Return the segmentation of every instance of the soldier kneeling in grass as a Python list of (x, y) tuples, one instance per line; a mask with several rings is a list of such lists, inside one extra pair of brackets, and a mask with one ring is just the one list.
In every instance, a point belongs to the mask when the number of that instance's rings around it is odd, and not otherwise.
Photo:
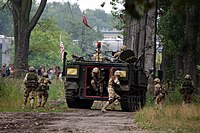
[[(37, 92), (38, 103), (38, 107), (44, 107), (47, 101), (48, 97), (49, 84), (51, 84), (51, 82), (49, 78), (48, 79), (48, 75), (45, 71), (45, 74), (44, 72), (42, 76), (39, 80), (39, 86)], [(43, 100), (42, 102), (42, 98), (43, 96)]]

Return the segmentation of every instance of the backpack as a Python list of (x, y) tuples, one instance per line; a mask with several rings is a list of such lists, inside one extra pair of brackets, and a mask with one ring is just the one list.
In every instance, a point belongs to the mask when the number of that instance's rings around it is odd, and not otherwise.
[(27, 82), (26, 80), (25, 86), (28, 88), (37, 88), (38, 86), (38, 77), (36, 73), (33, 72), (29, 72), (31, 73), (28, 73), (27, 78)]
[(41, 91), (49, 90), (48, 82), (48, 78), (43, 77), (41, 78), (40, 78), (39, 82), (39, 86), (38, 90)]

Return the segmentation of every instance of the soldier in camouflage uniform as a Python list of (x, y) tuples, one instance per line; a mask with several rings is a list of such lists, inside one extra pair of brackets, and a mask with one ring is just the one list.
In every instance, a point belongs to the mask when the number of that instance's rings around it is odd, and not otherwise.
[(155, 78), (154, 81), (154, 96), (156, 108), (160, 108), (161, 109), (163, 105), (165, 97), (166, 94), (165, 89), (160, 82), (160, 79), (159, 78)]
[(96, 95), (98, 95), (102, 96), (103, 88), (103, 82), (100, 81), (100, 70), (96, 67), (94, 68), (93, 68), (92, 72), (92, 76), (91, 85), (93, 89), (97, 92)]
[(92, 60), (95, 61), (99, 61), (97, 62), (102, 61), (104, 60), (103, 54), (101, 52), (101, 42), (98, 42), (96, 43), (97, 47), (94, 54), (93, 53)]
[(109, 79), (108, 86), (108, 95), (109, 99), (108, 100), (101, 110), (102, 112), (106, 112), (106, 109), (110, 104), (114, 103), (116, 105), (118, 103), (119, 103), (120, 96), (116, 93), (114, 89), (117, 87), (120, 89), (121, 89), (121, 85), (119, 81), (120, 73), (121, 72), (117, 70), (116, 72), (115, 70), (114, 76), (113, 76)]
[(115, 53), (114, 56), (116, 59), (119, 59), (120, 54), (128, 48), (124, 45), (122, 45), (119, 52)]
[(103, 61), (103, 56), (100, 50), (98, 49), (96, 49), (96, 53), (94, 55), (93, 53), (92, 60), (95, 61)]
[(36, 91), (38, 87), (38, 76), (35, 72), (35, 68), (33, 66), (29, 68), (29, 71), (26, 75), (23, 81), (24, 85), (25, 85), (24, 92), (24, 99), (23, 108), (26, 106), (29, 95), (30, 93), (30, 102), (31, 108), (34, 108), (34, 99), (36, 98), (34, 98), (36, 95)]
[[(51, 84), (51, 82), (49, 78), (48, 79), (48, 75), (45, 71), (42, 76), (39, 80), (39, 86), (37, 92), (38, 103), (38, 107), (44, 107), (47, 101), (48, 97), (49, 84)], [(42, 100), (42, 96), (43, 98), (43, 103)]]
[(188, 74), (183, 78), (185, 79), (180, 90), (181, 95), (182, 93), (183, 100), (182, 104), (185, 105), (183, 104), (187, 104), (191, 103), (192, 96), (193, 92), (194, 94), (195, 86), (192, 80), (190, 75)]

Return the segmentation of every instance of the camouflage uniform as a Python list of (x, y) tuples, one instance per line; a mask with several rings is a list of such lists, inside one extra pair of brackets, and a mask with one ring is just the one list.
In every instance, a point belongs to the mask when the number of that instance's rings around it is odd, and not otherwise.
[(103, 56), (100, 50), (96, 49), (96, 53), (93, 55), (92, 60), (97, 61), (103, 61)]
[(119, 81), (120, 73), (119, 71), (115, 71), (114, 76), (113, 76), (109, 79), (108, 86), (108, 93), (109, 97), (108, 95), (109, 99), (108, 100), (101, 110), (103, 112), (105, 112), (107, 107), (111, 104), (113, 103), (116, 104), (119, 102), (120, 96), (115, 92), (114, 88), (118, 87), (116, 86), (120, 87), (121, 90), (121, 85)]
[(114, 56), (116, 59), (119, 59), (120, 54), (128, 48), (124, 45), (122, 45), (119, 52), (115, 53)]
[[(45, 71), (45, 74), (44, 72), (42, 76), (39, 80), (39, 86), (37, 92), (38, 103), (38, 107), (41, 107), (42, 106), (43, 108), (46, 103), (48, 98), (48, 91), (46, 90), (49, 90), (49, 84), (51, 84), (51, 82), (49, 78), (48, 79), (48, 75)], [(42, 103), (42, 96), (44, 98)]]
[(155, 82), (154, 89), (154, 94), (155, 104), (158, 109), (159, 106), (161, 109), (164, 102), (165, 96), (165, 91), (163, 87), (160, 83), (160, 79), (159, 78), (155, 78), (154, 81)]
[(185, 77), (185, 81), (184, 81), (180, 90), (180, 92), (182, 95), (183, 99), (183, 103), (181, 104), (186, 104), (191, 103), (192, 96), (193, 92), (194, 94), (195, 86), (192, 80), (191, 81), (191, 76), (187, 74)]
[(35, 74), (35, 69), (34, 67), (30, 67), (29, 70), (29, 71), (26, 75), (23, 82), (25, 86), (24, 91), (24, 100), (23, 107), (25, 107), (27, 103), (27, 99), (28, 99), (30, 93), (30, 100), (31, 108), (34, 108), (34, 99), (36, 98), (34, 98), (36, 95), (36, 91), (38, 87), (38, 77), (36, 73)]
[(100, 96), (102, 96), (103, 88), (103, 82), (100, 82), (99, 84), (100, 76), (100, 71), (96, 66), (94, 69), (93, 67), (92, 73), (92, 77), (93, 79), (91, 81), (91, 85), (93, 89), (97, 92), (97, 94), (98, 96), (100, 92)]

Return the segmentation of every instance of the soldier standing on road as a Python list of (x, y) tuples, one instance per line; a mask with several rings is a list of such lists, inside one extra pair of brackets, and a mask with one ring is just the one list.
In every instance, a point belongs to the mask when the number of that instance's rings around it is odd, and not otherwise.
[[(51, 84), (51, 82), (49, 78), (48, 79), (48, 75), (47, 72), (44, 72), (42, 76), (39, 80), (39, 86), (37, 92), (38, 103), (38, 107), (44, 107), (47, 101), (48, 97), (49, 84)], [(43, 98), (43, 103), (42, 100), (42, 96)]]
[(108, 95), (109, 99), (108, 100), (101, 110), (102, 112), (106, 112), (106, 108), (111, 104), (114, 103), (116, 105), (118, 103), (119, 103), (120, 96), (116, 93), (114, 89), (116, 89), (117, 86), (120, 90), (121, 89), (121, 85), (119, 81), (120, 73), (121, 72), (117, 70), (116, 72), (115, 70), (114, 76), (113, 76), (109, 79), (108, 86)]
[(29, 69), (29, 71), (26, 75), (23, 82), (25, 86), (24, 91), (24, 99), (23, 108), (26, 106), (28, 97), (29, 97), (29, 93), (30, 95), (30, 102), (31, 108), (34, 108), (34, 99), (36, 98), (34, 98), (36, 94), (36, 91), (38, 87), (38, 76), (35, 72), (35, 69), (32, 65)]
[(102, 96), (103, 88), (103, 82), (100, 82), (100, 71), (96, 66), (94, 69), (93, 67), (92, 73), (92, 77), (91, 84), (92, 88), (96, 91), (96, 94)]
[(120, 54), (128, 48), (124, 45), (122, 45), (120, 49), (120, 51), (118, 51), (118, 52), (114, 54), (114, 58), (119, 59)]
[(155, 78), (154, 81), (154, 96), (156, 108), (158, 108), (162, 109), (163, 103), (164, 103), (165, 95), (166, 93), (164, 88), (160, 82), (160, 79), (159, 78)]
[(181, 86), (180, 93), (182, 94), (183, 100), (182, 105), (188, 104), (191, 103), (192, 96), (193, 92), (194, 94), (195, 86), (192, 80), (190, 75), (188, 74), (183, 78), (185, 79), (183, 83), (182, 84), (182, 88)]

